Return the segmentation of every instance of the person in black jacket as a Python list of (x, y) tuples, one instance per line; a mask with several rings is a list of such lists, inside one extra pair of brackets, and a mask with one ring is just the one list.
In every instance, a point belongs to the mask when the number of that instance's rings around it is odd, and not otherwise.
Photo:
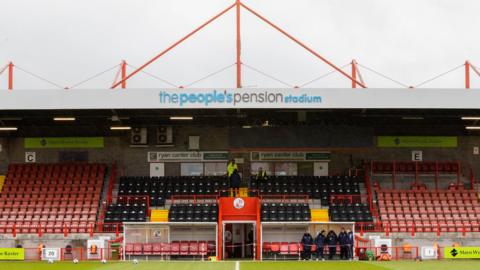
[(342, 227), (340, 234), (338, 236), (338, 241), (340, 245), (340, 259), (348, 259), (348, 252), (347, 254), (348, 246), (348, 237), (344, 227), (343, 229)]
[(233, 190), (233, 196), (238, 196), (239, 192), (239, 190), (241, 182), (241, 178), (239, 174), (237, 169), (236, 168), (230, 176), (230, 186)]
[(302, 259), (305, 260), (310, 260), (311, 256), (311, 250), (314, 243), (313, 238), (308, 232), (305, 232), (301, 240), (301, 242), (303, 249)]
[(337, 237), (336, 233), (332, 230), (328, 233), (327, 238), (328, 239), (326, 239), (329, 251), (329, 259), (331, 260), (336, 253)]
[(348, 259), (353, 259), (354, 254), (353, 251), (354, 241), (354, 237), (353, 232), (349, 229), (347, 230), (347, 234), (348, 254)]
[(317, 250), (316, 249), (317, 255), (317, 261), (320, 259), (325, 260), (324, 257), (324, 250), (325, 234), (325, 230), (322, 230), (317, 236), (315, 240), (315, 243)]

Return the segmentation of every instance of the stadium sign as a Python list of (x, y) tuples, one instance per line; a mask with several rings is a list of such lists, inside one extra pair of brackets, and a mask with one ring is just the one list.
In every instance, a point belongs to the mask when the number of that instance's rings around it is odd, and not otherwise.
[(23, 261), (25, 256), (25, 252), (23, 248), (0, 248), (0, 261)]
[(454, 148), (458, 146), (458, 138), (454, 136), (379, 136), (377, 139), (377, 147), (394, 147), (398, 148), (405, 147), (413, 147), (436, 148)]
[(480, 247), (448, 247), (444, 248), (444, 258), (449, 259), (480, 259)]
[(56, 148), (104, 148), (104, 137), (32, 137), (30, 138), (24, 138), (24, 147), (27, 149)]
[(330, 161), (330, 152), (251, 152), (251, 160), (254, 161)]
[(190, 151), (188, 152), (148, 152), (148, 162), (162, 162), (183, 161), (228, 161), (228, 152), (198, 152)]
[(251, 88), (179, 89), (162, 89), (128, 89), (122, 90), (100, 89), (37, 90), (24, 90), (0, 91), (0, 110), (84, 109), (246, 109), (250, 108), (267, 109), (369, 109), (480, 109), (480, 91), (476, 90), (454, 89), (348, 89), (280, 88)]

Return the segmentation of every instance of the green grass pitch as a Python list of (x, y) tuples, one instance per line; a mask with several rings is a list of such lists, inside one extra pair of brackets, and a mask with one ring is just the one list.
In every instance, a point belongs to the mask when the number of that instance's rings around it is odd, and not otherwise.
[(328, 270), (438, 270), (447, 269), (476, 270), (480, 269), (480, 260), (459, 260), (457, 261), (429, 261), (419, 262), (407, 261), (385, 262), (280, 262), (247, 262), (243, 261), (239, 262), (239, 269), (236, 269), (236, 262), (156, 262), (152, 261), (148, 262), (142, 261), (136, 265), (130, 262), (108, 262), (106, 265), (99, 262), (81, 262), (77, 265), (70, 262), (57, 262), (53, 264), (48, 264), (45, 262), (0, 262), (0, 269), (5, 270), (108, 270), (209, 270), (315, 270), (319, 270), (323, 269)]

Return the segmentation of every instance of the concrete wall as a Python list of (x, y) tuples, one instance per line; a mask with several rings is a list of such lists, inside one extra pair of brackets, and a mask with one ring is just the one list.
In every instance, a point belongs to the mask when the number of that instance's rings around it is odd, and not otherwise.
[[(105, 149), (81, 149), (72, 151), (88, 151), (89, 162), (100, 162), (110, 164), (115, 161), (119, 166), (121, 175), (149, 175), (149, 165), (147, 161), (147, 151), (188, 151), (188, 136), (197, 135), (201, 137), (200, 146), (202, 151), (219, 151), (232, 150), (231, 157), (241, 157), (245, 159), (245, 164), (239, 168), (249, 172), (249, 151), (261, 149), (261, 147), (250, 148), (246, 147), (242, 148), (232, 147), (230, 142), (232, 129), (211, 127), (191, 127), (175, 127), (174, 132), (175, 147), (156, 147), (152, 145), (147, 147), (135, 148), (130, 147), (130, 137), (128, 132), (120, 133), (118, 137), (105, 137)], [(371, 139), (372, 143), (370, 147), (352, 148), (339, 147), (326, 149), (332, 151), (330, 166), (330, 171), (334, 173), (344, 173), (352, 166), (360, 166), (362, 161), (377, 160), (401, 160), (406, 161), (411, 160), (411, 150), (422, 150), (424, 160), (443, 160), (447, 161), (458, 160), (465, 164), (471, 164), (476, 175), (480, 175), (480, 155), (473, 155), (473, 146), (480, 146), (480, 136), (468, 136), (459, 137), (459, 146), (455, 148), (417, 148), (413, 149), (403, 148), (376, 148), (374, 136), (370, 134), (362, 134), (369, 138), (362, 138), (363, 143)], [(0, 153), (0, 174), (5, 173), (8, 163), (15, 162), (24, 162), (25, 150), (23, 144), (23, 138), (16, 138), (0, 138), (2, 149)], [(54, 149), (36, 149), (37, 157), (37, 162), (47, 163), (52, 162), (58, 162), (60, 150)], [(284, 140), (300, 140), (300, 137), (295, 137), (295, 128), (292, 128), (292, 136), (288, 136)], [(155, 131), (150, 131), (150, 141), (154, 141)], [(317, 145), (313, 145), (310, 150), (322, 150)], [(309, 150), (308, 146), (295, 150)], [(311, 129), (318, 131), (318, 126)]]

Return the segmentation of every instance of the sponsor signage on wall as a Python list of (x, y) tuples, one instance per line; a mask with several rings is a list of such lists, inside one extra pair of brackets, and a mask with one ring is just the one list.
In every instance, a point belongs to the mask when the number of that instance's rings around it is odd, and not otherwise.
[[(234, 88), (196, 89), (162, 89), (127, 89), (120, 91), (113, 91), (109, 89), (84, 89), (54, 90), (50, 89), (42, 90), (0, 91), (0, 107), (4, 110), (83, 109), (235, 109), (256, 108), (307, 109), (346, 108), (375, 109), (480, 109), (480, 91), (468, 91), (464, 89), (386, 89), (372, 88), (359, 90), (355, 89), (336, 89), (328, 88), (324, 89), (306, 88), (266, 88), (238, 89)], [(59, 100), (63, 102), (55, 102)]]
[(156, 162), (189, 161), (228, 161), (228, 152), (218, 152), (220, 151), (212, 152), (194, 152), (191, 151), (187, 152), (148, 152), (148, 162)]
[(56, 148), (104, 148), (104, 137), (35, 137), (33, 138), (24, 138), (24, 147), (27, 149)]
[(25, 256), (25, 252), (23, 248), (0, 248), (0, 260), (3, 261), (23, 261)]
[(454, 136), (378, 136), (377, 139), (377, 147), (414, 147), (437, 148), (454, 148), (458, 146), (458, 138)]
[(60, 260), (60, 248), (43, 248), (42, 251), (42, 260), (52, 260), (56, 261)]
[(445, 247), (444, 250), (444, 258), (449, 259), (480, 259), (480, 247)]
[(254, 161), (326, 161), (330, 160), (330, 152), (251, 152), (251, 160)]

